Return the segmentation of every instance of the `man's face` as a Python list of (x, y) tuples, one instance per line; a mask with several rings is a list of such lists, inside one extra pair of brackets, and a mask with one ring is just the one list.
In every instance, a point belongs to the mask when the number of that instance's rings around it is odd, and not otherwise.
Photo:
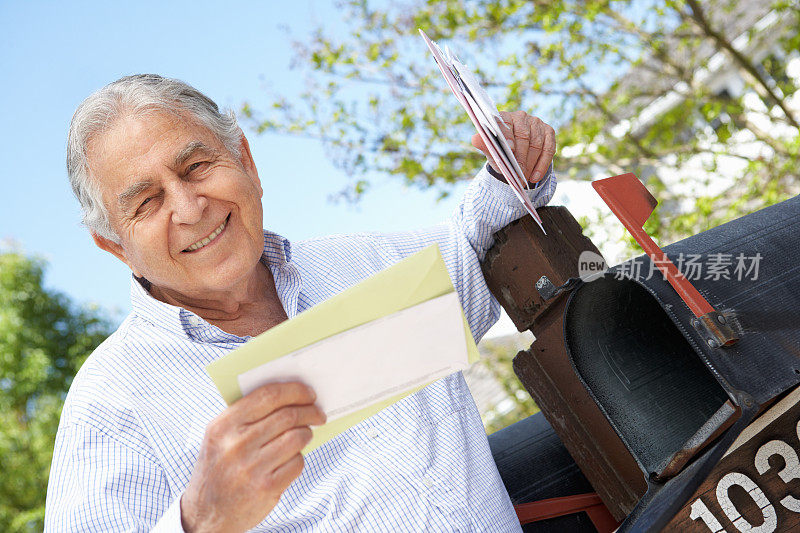
[(234, 157), (210, 131), (191, 120), (166, 113), (153, 113), (140, 118), (122, 117), (107, 131), (90, 142), (88, 152), (91, 169), (99, 185), (110, 220), (120, 239), (119, 245), (96, 237), (98, 244), (126, 262), (137, 276), (142, 276), (157, 287), (174, 291), (187, 297), (205, 299), (217, 293), (235, 289), (251, 276), (263, 251), (261, 185), (244, 137), (241, 158)]

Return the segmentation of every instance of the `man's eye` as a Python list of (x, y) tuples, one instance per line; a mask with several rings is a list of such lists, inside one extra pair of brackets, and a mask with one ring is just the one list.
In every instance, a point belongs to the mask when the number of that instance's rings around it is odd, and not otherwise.
[(137, 212), (141, 212), (146, 206), (153, 198), (152, 197), (148, 197), (141, 203), (137, 211)]
[(202, 161), (200, 162), (196, 162), (189, 166), (188, 168), (188, 172), (191, 172), (195, 170), (205, 163), (206, 162)]

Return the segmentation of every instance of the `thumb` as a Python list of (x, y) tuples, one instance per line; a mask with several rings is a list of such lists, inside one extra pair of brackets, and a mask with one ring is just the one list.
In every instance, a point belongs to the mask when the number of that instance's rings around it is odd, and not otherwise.
[(490, 157), (487, 147), (480, 135), (476, 133), (472, 136), (471, 140), (471, 144), (476, 148), (482, 152), (488, 157)]

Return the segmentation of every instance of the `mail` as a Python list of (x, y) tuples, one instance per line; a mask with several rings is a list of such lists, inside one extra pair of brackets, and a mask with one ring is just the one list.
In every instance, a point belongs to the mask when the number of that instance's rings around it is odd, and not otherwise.
[(266, 383), (286, 381), (300, 381), (312, 387), (317, 395), (317, 403), (331, 422), (372, 404), (412, 390), (453, 373), (467, 368), (469, 364), (460, 304), (456, 293), (452, 292), (351, 329), (244, 372), (237, 376), (243, 395)]
[(526, 193), (529, 189), (529, 185), (501, 129), (507, 128), (492, 99), (481, 86), (471, 71), (455, 57), (448, 47), (443, 50), (420, 29), (419, 31), (431, 52), (447, 83), (459, 102), (467, 113), (489, 151), (499, 170), (527, 211), (546, 234), (539, 216)]

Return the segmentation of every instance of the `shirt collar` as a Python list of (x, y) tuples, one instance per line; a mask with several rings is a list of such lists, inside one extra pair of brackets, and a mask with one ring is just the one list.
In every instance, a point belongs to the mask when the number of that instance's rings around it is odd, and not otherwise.
[[(248, 339), (236, 336), (225, 332), (210, 324), (194, 313), (183, 308), (163, 302), (154, 298), (144, 286), (148, 284), (146, 280), (140, 280), (132, 275), (131, 284), (131, 301), (133, 314), (151, 323), (156, 326), (181, 336), (188, 336), (196, 340), (210, 342), (241, 342)], [(291, 262), (291, 244), (289, 240), (273, 232), (264, 230), (264, 246), (261, 260), (273, 270), (283, 268)]]
[(291, 245), (288, 239), (268, 230), (264, 230), (264, 246), (262, 258), (271, 267), (281, 267), (291, 262)]

